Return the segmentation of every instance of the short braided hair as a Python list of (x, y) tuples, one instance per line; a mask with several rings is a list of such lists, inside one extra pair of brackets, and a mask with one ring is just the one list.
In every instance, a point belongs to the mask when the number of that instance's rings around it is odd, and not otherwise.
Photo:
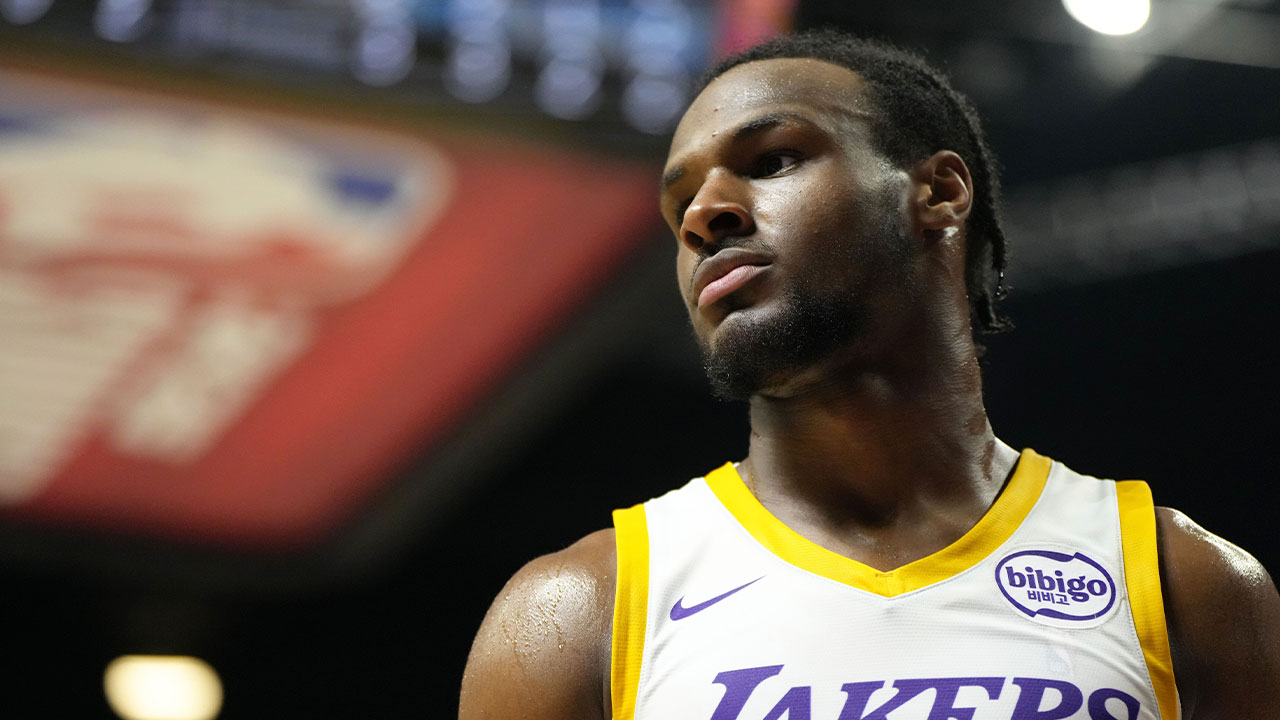
[(837, 30), (826, 29), (775, 38), (720, 61), (703, 78), (700, 89), (731, 68), (751, 61), (785, 58), (808, 58), (828, 62), (856, 72), (868, 85), (868, 97), (877, 113), (874, 129), (878, 149), (900, 167), (912, 167), (942, 149), (958, 152), (969, 168), (975, 191), (974, 204), (966, 221), (966, 282), (973, 335), (996, 333), (1011, 329), (1012, 323), (996, 309), (1005, 292), (1003, 280), (1008, 254), (1007, 243), (1000, 221), (1001, 200), (998, 163), (987, 142), (973, 102), (952, 87), (947, 77), (918, 55), (885, 42), (859, 38)]

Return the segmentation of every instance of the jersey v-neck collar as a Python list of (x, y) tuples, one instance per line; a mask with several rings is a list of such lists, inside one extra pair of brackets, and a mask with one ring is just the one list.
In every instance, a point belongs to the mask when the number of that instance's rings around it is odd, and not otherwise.
[(758, 542), (779, 558), (802, 569), (861, 590), (886, 597), (893, 597), (940, 582), (967, 570), (988, 556), (1012, 536), (1040, 497), (1053, 462), (1029, 449), (1022, 452), (1009, 482), (979, 522), (955, 542), (934, 553), (893, 570), (881, 571), (827, 549), (807, 539), (782, 523), (754, 497), (731, 462), (707, 474), (706, 482), (719, 501)]

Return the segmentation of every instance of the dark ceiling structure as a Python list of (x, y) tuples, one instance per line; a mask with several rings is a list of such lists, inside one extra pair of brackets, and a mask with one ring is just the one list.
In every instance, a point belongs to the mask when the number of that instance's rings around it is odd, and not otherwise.
[[(1264, 0), (1249, 2), (1153, 2), (1148, 23), (1134, 35), (1109, 36), (1094, 32), (1072, 18), (1058, 0), (1030, 0), (949, 5), (909, 0), (905, 2), (803, 2), (797, 23), (803, 27), (841, 26), (918, 49), (946, 69), (978, 106), (1002, 165), (1023, 288), (1070, 284), (1255, 251), (1273, 243), (1277, 229), (1274, 205), (1280, 183), (1280, 4)], [(1187, 240), (1208, 235), (1215, 239), (1201, 243)], [(1038, 238), (1034, 245), (1018, 238)]]
[(1108, 36), (1092, 31), (1073, 19), (1059, 1), (978, 2), (947, 6), (912, 0), (904, 2), (804, 3), (799, 11), (799, 24), (806, 26), (838, 25), (920, 48), (945, 67), (979, 106), (1006, 160), (1006, 177), (1014, 184), (1058, 177), (1092, 169), (1272, 137), (1275, 133), (1280, 47), (1280, 13), (1275, 2), (1219, 2), (1212, 0), (1153, 2), (1149, 22), (1134, 35)]

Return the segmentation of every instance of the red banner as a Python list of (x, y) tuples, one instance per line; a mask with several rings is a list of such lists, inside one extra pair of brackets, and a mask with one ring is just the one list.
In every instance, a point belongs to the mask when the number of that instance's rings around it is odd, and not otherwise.
[(652, 173), (632, 166), (494, 140), (432, 139), (0, 71), (0, 398), (0, 507), (5, 514), (50, 523), (253, 547), (288, 548), (309, 544), (346, 520), (392, 478), (396, 464), (436, 441), (511, 373), (557, 322), (592, 296), (654, 227)]

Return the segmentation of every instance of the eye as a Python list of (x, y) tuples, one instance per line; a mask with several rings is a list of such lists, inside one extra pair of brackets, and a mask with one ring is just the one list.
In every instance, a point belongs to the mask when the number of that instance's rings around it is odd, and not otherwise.
[(756, 163), (752, 173), (752, 177), (769, 177), (781, 174), (789, 170), (801, 161), (801, 157), (799, 153), (792, 151), (777, 151), (762, 156)]
[(684, 217), (688, 208), (692, 204), (692, 199), (681, 202), (677, 207), (675, 213), (675, 226), (677, 229), (683, 226), (684, 222)]

